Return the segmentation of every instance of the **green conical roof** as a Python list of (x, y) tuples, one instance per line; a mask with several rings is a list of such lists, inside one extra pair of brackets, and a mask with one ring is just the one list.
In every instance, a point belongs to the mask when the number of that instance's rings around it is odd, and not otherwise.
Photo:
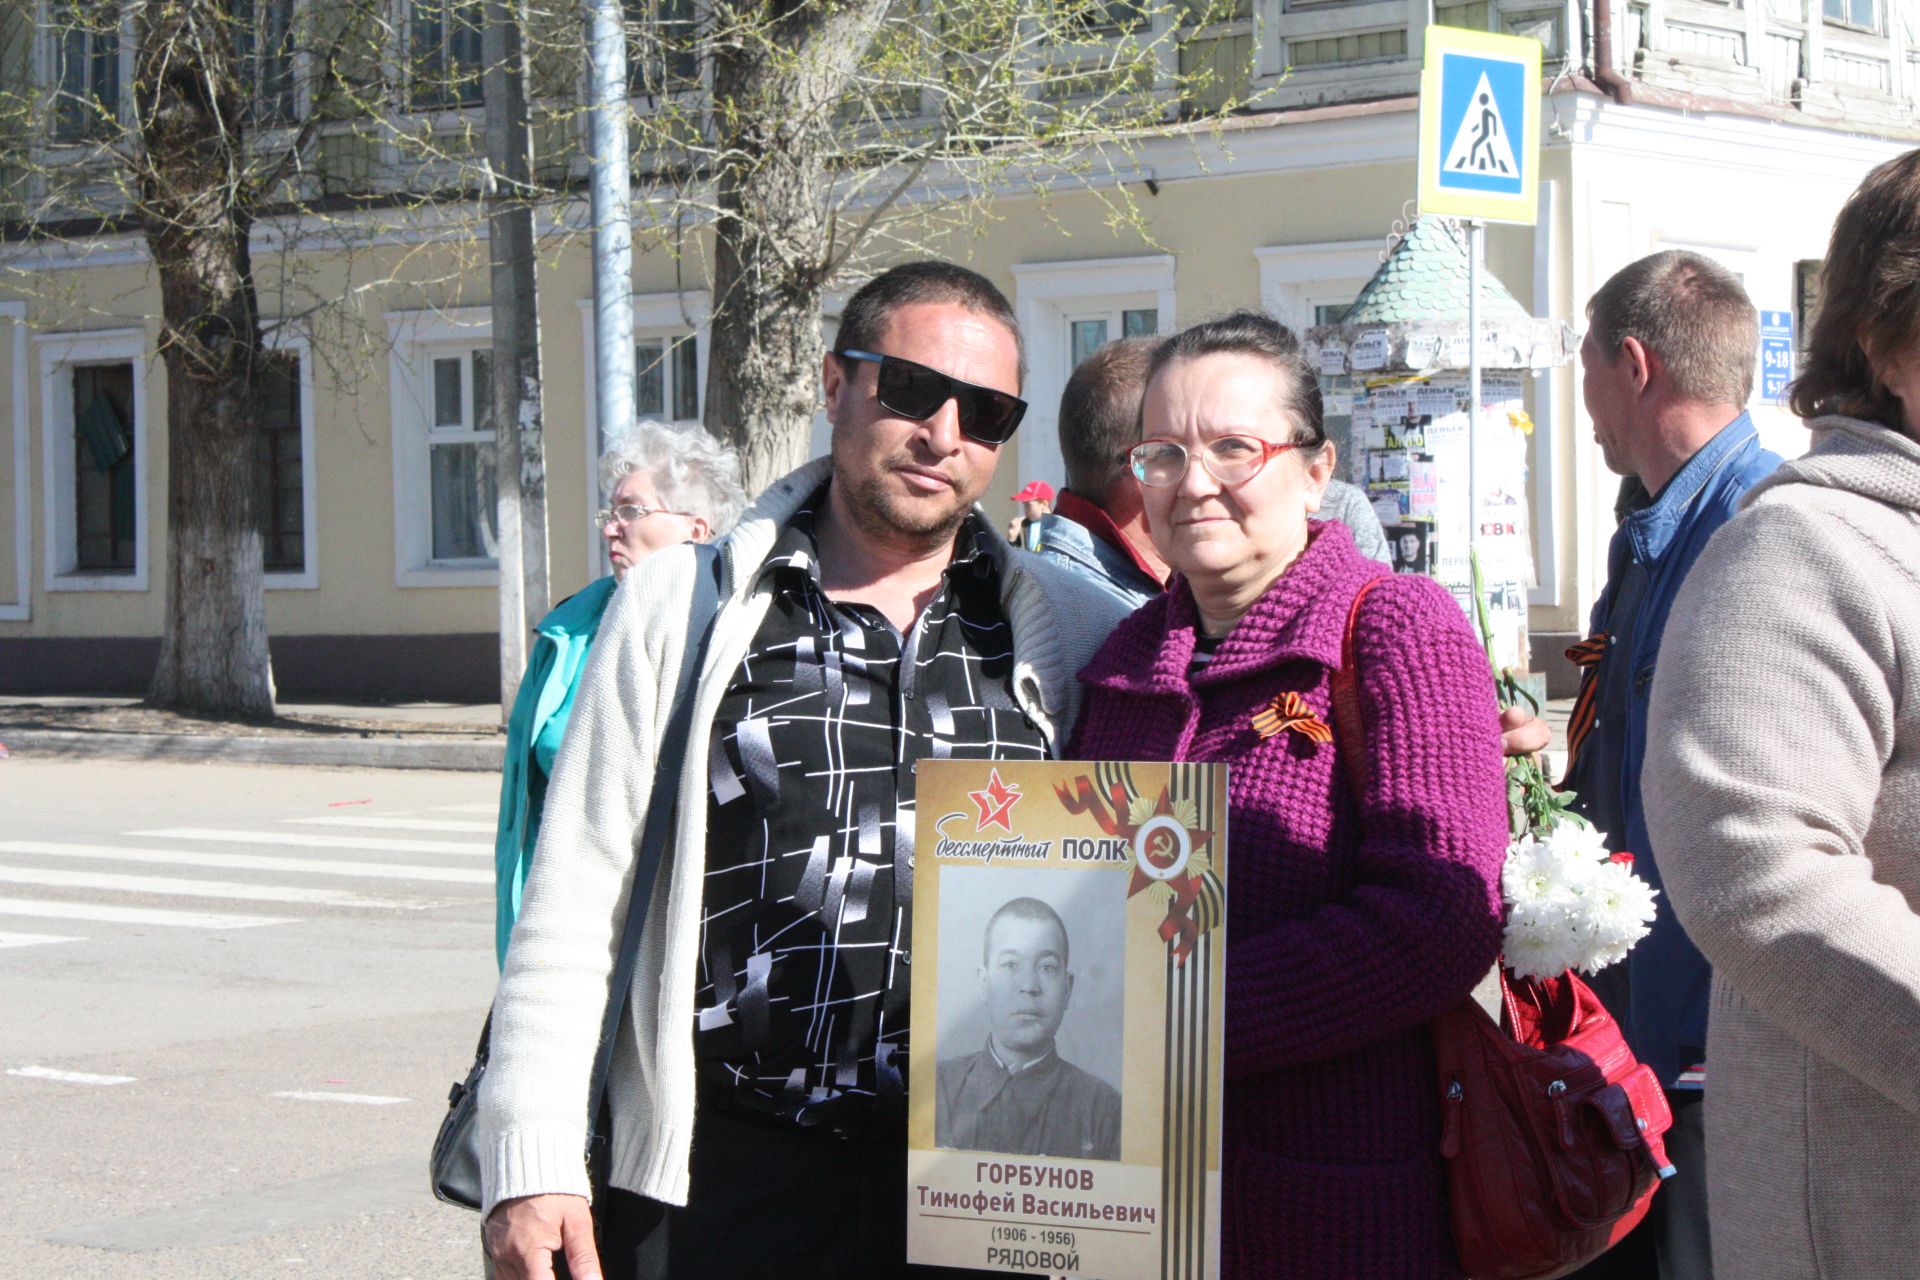
[[(1468, 319), (1468, 245), (1451, 220), (1432, 216), (1417, 218), (1358, 296), (1341, 323), (1347, 330), (1362, 325), (1466, 326)], [(1480, 325), (1484, 328), (1526, 325), (1533, 319), (1490, 270), (1480, 271)]]

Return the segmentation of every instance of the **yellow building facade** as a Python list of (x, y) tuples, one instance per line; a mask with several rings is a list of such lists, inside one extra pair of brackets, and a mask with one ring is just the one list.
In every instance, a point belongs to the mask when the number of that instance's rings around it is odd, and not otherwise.
[[(485, 244), (446, 224), (374, 217), (263, 225), (255, 237), (261, 296), (289, 377), (275, 404), (267, 615), (283, 697), (489, 699), (497, 682), (495, 573), (468, 481), (486, 435), (473, 390), (489, 344)], [(1015, 512), (1009, 496), (1026, 480), (1063, 481), (1053, 407), (1076, 357), (1094, 340), (1148, 327), (1162, 333), (1233, 307), (1260, 307), (1299, 328), (1336, 318), (1380, 262), (1414, 198), (1419, 19), (1402, 3), (1299, 6), (1258, 5), (1246, 31), (1256, 58), (1341, 55), (1342, 32), (1396, 30), (1399, 42), (1355, 63), (1296, 66), (1290, 102), (1209, 133), (1148, 142), (1124, 181), (1142, 210), (1146, 234), (1113, 231), (1095, 194), (1065, 184), (1042, 201), (1021, 188), (994, 195), (979, 226), (937, 246), (993, 279), (1014, 302), (1030, 347), (1029, 417), (1003, 455), (985, 507), (998, 525)], [(1582, 328), (1583, 301), (1619, 266), (1663, 247), (1700, 250), (1738, 271), (1759, 308), (1790, 313), (1801, 332), (1834, 214), (1870, 167), (1912, 146), (1917, 62), (1905, 44), (1912, 0), (1875, 0), (1887, 78), (1858, 119), (1813, 115), (1770, 89), (1769, 70), (1674, 47), (1679, 61), (1642, 56), (1688, 36), (1681, 18), (1702, 9), (1757, 59), (1774, 48), (1752, 12), (1675, 2), (1634, 8), (1645, 25), (1620, 67), (1641, 93), (1609, 93), (1579, 70), (1583, 54), (1560, 51), (1561, 72), (1543, 85), (1538, 225), (1491, 228), (1487, 264), (1522, 304)], [(0, 693), (139, 691), (157, 651), (167, 544), (165, 370), (155, 354), (159, 294), (141, 242), (131, 237), (0, 245)], [(1557, 651), (1578, 634), (1604, 578), (1615, 486), (1594, 444), (1572, 367), (1532, 380), (1535, 665), (1565, 687)], [(538, 268), (552, 573), (556, 600), (604, 571), (596, 539), (590, 258), (584, 236), (553, 233)], [(643, 416), (697, 419), (707, 348), (698, 252), (675, 259), (657, 250), (635, 254), (635, 338), (652, 373), (639, 392)], [(1771, 447), (1797, 454), (1806, 436), (1783, 408), (1755, 403), (1753, 413)], [(107, 401), (129, 445), (108, 481), (95, 473)], [(1559, 41), (1578, 47), (1586, 5), (1548, 6)], [(1745, 67), (1758, 87), (1743, 99), (1719, 82)], [(1799, 31), (1825, 32), (1820, 0), (1807, 0)], [(1483, 4), (1482, 22), (1535, 11)], [(338, 309), (303, 316), (311, 299), (335, 300)]]

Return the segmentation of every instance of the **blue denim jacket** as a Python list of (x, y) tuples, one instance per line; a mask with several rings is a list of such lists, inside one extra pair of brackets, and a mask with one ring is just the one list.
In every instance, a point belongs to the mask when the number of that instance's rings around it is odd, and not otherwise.
[[(1589, 634), (1612, 633), (1625, 641), (1611, 645), (1587, 677), (1604, 686), (1612, 664), (1626, 662), (1629, 675), (1624, 721), (1602, 714), (1579, 749), (1564, 783), (1580, 794), (1575, 806), (1607, 829), (1609, 848), (1634, 854), (1636, 871), (1658, 889), (1663, 884), (1641, 804), (1640, 775), (1646, 752), (1649, 692), (1667, 618), (1684, 579), (1713, 534), (1734, 515), (1747, 491), (1779, 465), (1782, 459), (1761, 447), (1755, 426), (1744, 412), (1697, 452), (1646, 507), (1624, 518), (1610, 545), (1608, 583), (1593, 609)], [(1710, 965), (1683, 932), (1663, 894), (1651, 934), (1637, 945), (1625, 963), (1627, 999), (1615, 1008), (1635, 1052), (1668, 1087), (1700, 1084), (1680, 1076), (1705, 1060)], [(1635, 618), (1613, 617), (1618, 584), (1634, 563), (1643, 567), (1648, 577)], [(1611, 1005), (1619, 1004), (1618, 976), (1601, 986)]]

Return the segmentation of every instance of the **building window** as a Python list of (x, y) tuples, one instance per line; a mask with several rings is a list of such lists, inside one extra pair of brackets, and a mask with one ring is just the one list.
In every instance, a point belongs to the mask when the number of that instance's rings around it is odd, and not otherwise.
[(1390, 30), (1315, 38), (1289, 40), (1288, 47), (1292, 65), (1298, 68), (1306, 68), (1405, 58), (1407, 53), (1407, 33), (1403, 27)]
[(1822, 0), (1823, 16), (1828, 22), (1871, 30), (1877, 30), (1875, 0)]
[(121, 86), (119, 6), (81, 0), (54, 0), (49, 10), (53, 93), (51, 128), (56, 141), (81, 141), (102, 137), (114, 127), (118, 119)]
[(629, 33), (628, 83), (630, 95), (647, 97), (699, 88), (701, 73), (695, 0), (623, 0)]
[(241, 81), (249, 88), (254, 124), (267, 126), (288, 125), (296, 119), (293, 13), (295, 0), (230, 0), (235, 52)]
[(136, 470), (132, 365), (128, 363), (77, 366), (71, 370), (72, 408), (74, 428), (74, 570), (83, 573), (130, 574), (136, 569)]
[(1028, 335), (1029, 376), (1022, 395), (1030, 405), (1015, 443), (1019, 479), (1044, 479), (1056, 486), (1066, 479), (1056, 423), (1058, 400), (1074, 368), (1097, 348), (1114, 339), (1154, 335), (1170, 328), (1177, 313), (1174, 258), (1169, 254), (1138, 257), (1015, 264), (1011, 269), (1015, 283), (1015, 307), (1022, 333)]
[(1489, 0), (1473, 0), (1469, 3), (1451, 4), (1440, 4), (1435, 8), (1437, 25), (1453, 28), (1488, 31), (1490, 25), (1491, 5)]
[(1537, 39), (1542, 45), (1543, 56), (1550, 59), (1560, 57), (1564, 52), (1562, 33), (1563, 14), (1558, 10), (1529, 10), (1531, 11), (1503, 13), (1502, 24), (1506, 34)]
[(431, 416), (426, 436), (431, 515), (430, 559), (440, 564), (493, 563), (497, 557), (495, 441), (491, 397), (491, 348), (464, 351), (437, 353), (431, 359)]
[(1158, 309), (1154, 307), (1119, 308), (1087, 315), (1070, 315), (1067, 319), (1069, 343), (1069, 372), (1113, 338), (1129, 338), (1155, 335), (1158, 331)]
[(306, 570), (305, 539), (305, 495), (300, 367), (298, 354), (276, 351), (265, 356), (258, 384), (260, 415), (256, 446), (256, 506), (262, 537), (264, 571), (271, 573), (300, 573)]
[(1313, 325), (1318, 326), (1334, 325), (1342, 323), (1352, 308), (1352, 303), (1313, 303)]
[(483, 0), (412, 0), (410, 15), (411, 68), (409, 97), (415, 110), (477, 105), (481, 100), (481, 37), (484, 14)]
[(697, 334), (643, 336), (636, 339), (634, 403), (635, 418), (679, 422), (698, 422), (700, 418), (700, 384)]

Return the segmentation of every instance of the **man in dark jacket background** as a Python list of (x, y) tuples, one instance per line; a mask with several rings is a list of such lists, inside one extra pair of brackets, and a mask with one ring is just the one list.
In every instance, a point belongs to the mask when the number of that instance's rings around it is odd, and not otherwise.
[[(1608, 280), (1588, 304), (1589, 329), (1581, 348), (1584, 399), (1606, 464), (1628, 480), (1629, 499), (1610, 547), (1608, 581), (1594, 607), (1588, 638), (1568, 652), (1586, 670), (1569, 726), (1569, 768), (1563, 784), (1577, 794), (1576, 809), (1606, 835), (1610, 850), (1634, 854), (1636, 871), (1659, 888), (1659, 856), (1648, 838), (1640, 787), (1654, 668), (1670, 608), (1689, 569), (1712, 536), (1734, 513), (1746, 491), (1781, 462), (1762, 446), (1744, 407), (1752, 388), (1758, 317), (1737, 276), (1694, 252), (1666, 251), (1635, 261)], [(1676, 1117), (1666, 1145), (1679, 1173), (1664, 1183), (1643, 1226), (1578, 1276), (1595, 1278), (1703, 1280), (1711, 1275), (1702, 1108), (1707, 1079), (1705, 1047), (1710, 970), (1662, 898), (1651, 933), (1622, 963), (1600, 973), (1593, 984), (1623, 1026), (1636, 1055), (1654, 1070), (1667, 1090)]]

